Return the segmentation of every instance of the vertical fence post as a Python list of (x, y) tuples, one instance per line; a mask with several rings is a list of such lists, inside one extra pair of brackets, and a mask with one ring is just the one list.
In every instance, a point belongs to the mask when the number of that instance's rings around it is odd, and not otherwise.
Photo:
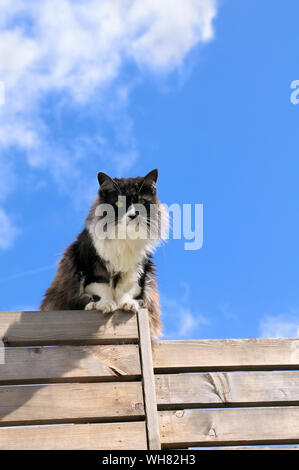
[(4, 343), (0, 338), (0, 365), (4, 365), (5, 363), (5, 347)]
[(139, 342), (141, 363), (144, 400), (147, 433), (148, 449), (151, 450), (160, 450), (161, 446), (158, 417), (154, 373), (153, 369), (152, 352), (150, 331), (148, 315), (147, 309), (139, 309), (138, 314)]

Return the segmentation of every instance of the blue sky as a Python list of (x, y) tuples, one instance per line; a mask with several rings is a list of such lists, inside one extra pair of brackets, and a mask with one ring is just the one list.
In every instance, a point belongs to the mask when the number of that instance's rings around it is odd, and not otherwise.
[(61, 0), (58, 15), (54, 0), (42, 2), (43, 7), (32, 1), (11, 3), (1, 0), (3, 15), (0, 24), (0, 78), (5, 84), (5, 104), (0, 106), (0, 169), (2, 180), (0, 191), (0, 310), (37, 310), (42, 296), (55, 274), (55, 265), (64, 249), (82, 228), (85, 216), (97, 189), (96, 171), (103, 171), (115, 176), (138, 176), (158, 166), (160, 199), (166, 203), (201, 203), (204, 208), (204, 244), (199, 251), (184, 251), (184, 240), (171, 240), (157, 250), (156, 257), (166, 339), (233, 338), (268, 336), (297, 336), (299, 331), (298, 172), (299, 105), (291, 104), (291, 81), (299, 79), (298, 60), (298, 26), (299, 4), (294, 0), (286, 2), (269, 0), (177, 1), (132, 2), (132, 9), (124, 8), (125, 3), (89, 0), (80, 6), (79, 1)]

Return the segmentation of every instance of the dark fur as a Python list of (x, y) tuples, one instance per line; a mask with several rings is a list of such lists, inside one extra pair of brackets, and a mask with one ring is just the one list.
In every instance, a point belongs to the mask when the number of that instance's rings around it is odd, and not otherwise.
[[(117, 272), (112, 274), (108, 272), (105, 261), (97, 253), (86, 226), (74, 242), (67, 248), (60, 261), (57, 273), (51, 285), (47, 290), (40, 308), (44, 311), (61, 310), (83, 310), (90, 301), (100, 300), (84, 293), (84, 287), (92, 282), (109, 283), (111, 278), (115, 288), (122, 274)], [(155, 185), (152, 184), (152, 179), (140, 178), (107, 178), (103, 180), (103, 174), (99, 173), (99, 181), (101, 185), (97, 200), (93, 205), (85, 222), (90, 222), (94, 216), (94, 205), (105, 202), (114, 205), (117, 216), (122, 214), (115, 204), (119, 193), (126, 196), (127, 207), (139, 197), (142, 196), (148, 209), (149, 218), (149, 205), (159, 203), (156, 193)], [(141, 305), (148, 309), (152, 332), (155, 336), (159, 336), (161, 327), (159, 299), (155, 277), (155, 268), (150, 254), (142, 260), (142, 267), (139, 282), (141, 292), (137, 299)]]

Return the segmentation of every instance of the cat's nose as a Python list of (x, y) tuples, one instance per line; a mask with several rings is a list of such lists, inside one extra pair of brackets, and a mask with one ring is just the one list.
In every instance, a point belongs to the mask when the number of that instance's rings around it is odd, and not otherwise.
[(136, 219), (137, 214), (134, 206), (132, 205), (131, 205), (128, 210), (127, 213), (127, 217), (131, 219), (132, 221), (135, 217)]

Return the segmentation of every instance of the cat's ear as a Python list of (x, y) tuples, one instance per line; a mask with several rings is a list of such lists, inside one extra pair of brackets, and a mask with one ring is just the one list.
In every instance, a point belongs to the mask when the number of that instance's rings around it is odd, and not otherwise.
[(142, 181), (139, 190), (139, 192), (145, 192), (149, 190), (150, 190), (150, 193), (154, 194), (156, 190), (156, 183), (158, 176), (158, 170), (156, 169), (154, 169), (145, 176)]
[(100, 190), (102, 193), (108, 191), (117, 190), (120, 194), (121, 192), (118, 183), (111, 178), (111, 177), (106, 174), (102, 172), (99, 172), (98, 175), (98, 181), (101, 187)]
[(98, 181), (101, 187), (105, 182), (109, 182), (113, 183), (112, 179), (106, 174), (102, 172), (98, 172)]
[(158, 171), (159, 170), (155, 169), (151, 171), (143, 178), (140, 188), (140, 192), (142, 188), (153, 188), (154, 190), (158, 176)]
[(158, 176), (158, 169), (155, 169), (151, 171), (144, 177), (143, 183), (150, 185), (154, 185), (156, 183)]

